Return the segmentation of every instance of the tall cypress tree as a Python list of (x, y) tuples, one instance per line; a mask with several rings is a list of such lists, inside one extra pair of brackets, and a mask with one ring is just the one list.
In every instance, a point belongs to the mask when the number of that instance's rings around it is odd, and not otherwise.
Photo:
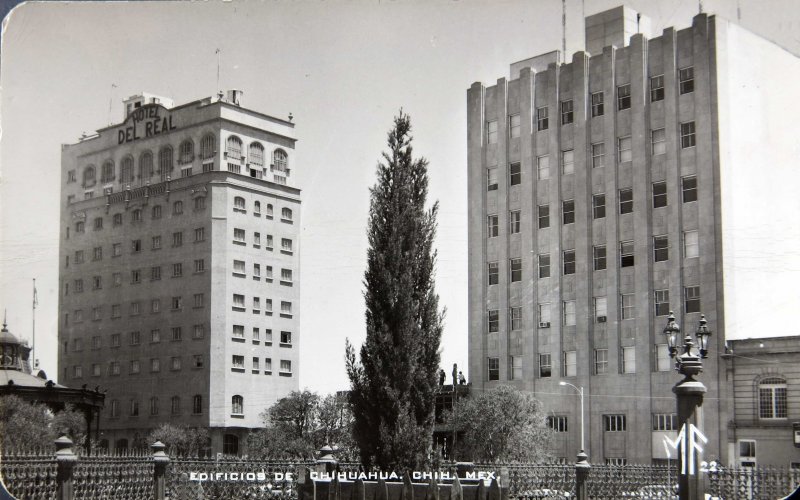
[(367, 334), (358, 362), (353, 346), (348, 342), (346, 356), (348, 374), (351, 381), (350, 398), (355, 419), (354, 432), (363, 464), (386, 468), (415, 468), (426, 464), (431, 450), (440, 343), (444, 312), (440, 313), (434, 283), (436, 252), (433, 248), (438, 202), (426, 211), (425, 204), (428, 192), (427, 159), (412, 157), (410, 118), (401, 111), (388, 135), (389, 151), (383, 153), (383, 162), (378, 163), (376, 184), (370, 190), (368, 267), (364, 278)]

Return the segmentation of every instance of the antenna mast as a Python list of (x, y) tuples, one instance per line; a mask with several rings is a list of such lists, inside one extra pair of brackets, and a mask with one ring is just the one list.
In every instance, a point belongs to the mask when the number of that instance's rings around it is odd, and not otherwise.
[(565, 64), (567, 59), (566, 48), (566, 0), (562, 0), (562, 45), (563, 61)]

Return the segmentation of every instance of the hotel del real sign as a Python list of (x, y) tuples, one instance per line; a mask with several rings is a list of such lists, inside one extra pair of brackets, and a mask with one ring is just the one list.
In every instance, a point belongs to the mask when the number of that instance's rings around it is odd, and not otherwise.
[(153, 137), (173, 131), (177, 128), (173, 121), (173, 117), (169, 112), (167, 108), (158, 104), (150, 104), (134, 109), (127, 117), (117, 132), (118, 140), (118, 144), (128, 143), (141, 139)]

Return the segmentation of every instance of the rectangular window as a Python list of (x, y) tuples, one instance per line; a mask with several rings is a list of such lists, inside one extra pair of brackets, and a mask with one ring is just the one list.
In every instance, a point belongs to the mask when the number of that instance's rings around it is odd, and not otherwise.
[(487, 121), (487, 144), (497, 144), (498, 128), (498, 123), (495, 119), (494, 121)]
[(487, 232), (489, 238), (497, 237), (499, 233), (499, 217), (496, 215), (489, 215), (487, 218)]
[(546, 107), (541, 107), (537, 108), (536, 112), (537, 124), (537, 131), (547, 130), (549, 126), (548, 107), (544, 106)]
[(113, 243), (112, 246), (112, 257), (116, 257), (121, 255), (121, 243)]
[(628, 162), (632, 161), (632, 140), (630, 136), (625, 137), (618, 138), (618, 153), (619, 163)]
[(651, 132), (651, 142), (652, 154), (653, 156), (665, 154), (666, 150), (666, 145), (665, 128), (656, 129)]
[(551, 377), (552, 373), (552, 367), (551, 354), (545, 354), (539, 353), (539, 378), (547, 378)]
[(655, 365), (656, 371), (661, 372), (665, 372), (670, 371), (671, 367), (671, 359), (669, 351), (668, 344), (655, 344)]
[(511, 307), (509, 310), (510, 321), (511, 325), (511, 330), (518, 330), (522, 329), (522, 307)]
[(549, 303), (541, 303), (537, 305), (539, 321), (540, 322), (539, 327), (542, 328), (549, 328), (551, 321), (551, 309)]
[(604, 167), (605, 150), (604, 143), (597, 143), (591, 145), (592, 151), (592, 168)]
[(562, 223), (565, 225), (574, 223), (575, 219), (575, 215), (574, 200), (567, 200), (562, 202)]
[(509, 165), (509, 182), (511, 186), (517, 185), (521, 184), (521, 165), (518, 161)]
[(606, 246), (593, 246), (593, 265), (595, 271), (604, 270), (606, 269), (607, 265), (606, 250)]
[(158, 236), (153, 236), (152, 239), (151, 244), (151, 248), (152, 250), (156, 250), (160, 249), (162, 245), (161, 241), (161, 237), (160, 235)]
[(510, 234), (516, 234), (520, 232), (521, 228), (521, 214), (519, 210), (515, 211), (509, 211), (509, 218)]
[(493, 191), (498, 189), (498, 171), (497, 167), (487, 168), (487, 191)]
[(618, 414), (614, 415), (603, 415), (604, 427), (604, 432), (622, 432), (626, 431), (626, 415), (622, 414)]
[(197, 228), (194, 230), (194, 234), (195, 242), (200, 242), (205, 240), (205, 233), (204, 228), (200, 227), (202, 228)]
[(576, 303), (573, 299), (569, 301), (564, 301), (562, 304), (563, 313), (562, 318), (563, 324), (566, 326), (574, 326), (576, 323)]
[(738, 442), (739, 446), (739, 457), (756, 459), (756, 440), (741, 440)]
[(171, 360), (171, 367), (170, 365), (171, 370), (176, 371), (180, 370), (181, 368), (181, 358), (179, 357), (172, 357)]
[(668, 315), (670, 311), (669, 296), (669, 289), (663, 289), (661, 290), (655, 290), (654, 294), (655, 316), (664, 316)]
[(627, 346), (622, 348), (622, 373), (628, 374), (635, 373), (635, 346)]
[(156, 313), (160, 312), (160, 299), (152, 299), (151, 302), (151, 311), (152, 313)]
[(701, 308), (700, 297), (700, 286), (689, 286), (684, 288), (684, 309), (685, 313), (695, 313), (700, 312)]
[(245, 244), (246, 234), (244, 229), (242, 229), (234, 228), (234, 235), (233, 239), (235, 244), (236, 243)]
[(205, 326), (201, 324), (197, 324), (199, 325), (194, 325), (193, 330), (193, 338), (195, 339), (199, 339), (204, 338), (205, 330)]
[[(269, 234), (267, 236), (266, 234), (265, 248), (270, 251), (274, 250), (273, 249), (273, 235)], [(253, 246), (259, 247), (260, 245), (260, 236), (257, 232), (256, 235), (256, 239), (255, 237), (256, 244)]]
[(510, 380), (522, 380), (522, 356), (510, 356)]
[(93, 260), (95, 261), (102, 260), (102, 247), (94, 247), (93, 250)]
[(240, 294), (233, 294), (233, 308), (238, 309), (244, 309), (245, 307), (245, 302), (244, 295)]
[(596, 321), (599, 323), (605, 322), (607, 318), (607, 297), (594, 297), (594, 312)]
[[(172, 309), (176, 311), (182, 309), (182, 298), (179, 296), (174, 296), (176, 297), (172, 297), (171, 303)], [(201, 294), (196, 294), (195, 298), (198, 295), (203, 295)]]
[(281, 301), (281, 315), (286, 316), (291, 316), (292, 314), (292, 303), (288, 301)]
[(690, 148), (696, 146), (695, 121), (680, 123), (681, 145), (682, 149)]
[(568, 377), (572, 377), (576, 376), (576, 351), (564, 351), (563, 356), (563, 367), (562, 372), (563, 376)]
[(688, 67), (679, 70), (679, 91), (680, 95), (690, 93), (694, 91), (694, 71), (693, 67)]
[(158, 358), (152, 358), (151, 361), (151, 372), (159, 372), (160, 370), (160, 359)]
[(232, 367), (236, 369), (244, 369), (244, 356), (238, 355), (232, 355)]
[(519, 114), (509, 115), (509, 133), (511, 138), (518, 138), (520, 135), (520, 130), (521, 122)]
[(488, 285), (495, 285), (499, 283), (499, 266), (498, 262), (491, 262), (487, 264), (488, 272)]
[(281, 282), (284, 283), (291, 283), (293, 279), (293, 273), (291, 269), (287, 269), (283, 268), (281, 270)]
[(684, 231), (684, 258), (691, 258), (699, 256), (699, 232), (696, 230), (689, 231)]
[(537, 157), (537, 179), (542, 180), (549, 179), (549, 156), (545, 155)]
[(659, 75), (650, 78), (650, 98), (651, 102), (660, 101), (664, 99), (664, 75)]
[(131, 360), (129, 366), (129, 373), (134, 374), (139, 374), (141, 369), (140, 365), (140, 361), (136, 360)]
[(653, 420), (652, 431), (674, 431), (678, 430), (678, 423), (677, 414), (673, 413), (666, 413), (662, 414), (652, 414)]
[(599, 194), (593, 196), (592, 200), (593, 210), (593, 218), (596, 219), (604, 218), (606, 215), (605, 194)]
[(494, 333), (499, 331), (499, 310), (488, 310), (488, 333)]
[(561, 124), (565, 125), (573, 122), (573, 100), (566, 100), (560, 102), (561, 110)]
[(260, 297), (253, 297), (253, 313), (259, 313), (260, 311), (261, 301)]
[(173, 264), (172, 273), (172, 277), (181, 277), (182, 275), (182, 263), (175, 263)]
[(245, 270), (245, 262), (240, 260), (234, 260), (233, 265), (233, 274), (235, 275), (239, 275), (244, 276), (246, 271)]
[(488, 372), (487, 375), (489, 381), (495, 381), (499, 380), (499, 371), (500, 373), (499, 364), (499, 358), (493, 358), (489, 357), (487, 361)]
[(591, 94), (591, 116), (593, 117), (602, 116), (604, 113), (604, 94), (601, 90), (600, 92), (595, 92)]
[(171, 340), (174, 341), (180, 341), (182, 338), (182, 327), (172, 327), (171, 330)]
[(538, 257), (538, 278), (546, 278), (550, 277), (550, 254), (540, 254)]
[(618, 110), (623, 110), (631, 108), (631, 91), (630, 84), (626, 84), (617, 87)]
[(620, 189), (619, 192), (619, 214), (633, 213), (633, 193), (632, 189)]
[(253, 357), (252, 360), (252, 369), (255, 373), (256, 372), (260, 370), (260, 358), (256, 357)]
[(563, 433), (568, 432), (567, 416), (548, 416), (546, 423), (547, 427), (555, 432), (559, 433)]
[(141, 270), (137, 269), (131, 271), (131, 283), (133, 284), (137, 284), (141, 282)]
[(566, 150), (562, 151), (561, 158), (562, 173), (565, 175), (574, 173), (574, 150)]
[(595, 374), (603, 374), (607, 373), (608, 369), (608, 349), (594, 349), (594, 370)]
[(522, 280), (522, 262), (520, 258), (516, 258), (514, 259), (510, 259), (510, 282), (518, 282)]
[(635, 294), (621, 294), (621, 319), (633, 319), (635, 314)]
[(570, 275), (575, 274), (575, 250), (568, 250), (563, 252), (563, 275)]
[(762, 379), (759, 383), (759, 418), (764, 419), (787, 419), (787, 386), (786, 381), (782, 378), (776, 378), (772, 378)]
[(669, 250), (668, 235), (663, 235), (661, 236), (653, 236), (654, 260), (656, 262), (660, 262), (665, 261), (669, 259)]
[(653, 184), (653, 208), (659, 208), (667, 206), (668, 202), (667, 195), (667, 187), (666, 182), (657, 182)]
[(194, 272), (197, 273), (202, 273), (206, 270), (205, 269), (204, 259), (198, 259), (194, 260)]
[(630, 241), (626, 241), (620, 242), (620, 267), (629, 267), (634, 266), (634, 243), (631, 239)]
[(181, 232), (174, 232), (172, 235), (172, 246), (174, 247), (178, 247), (182, 246), (182, 237), (183, 233)]
[(549, 205), (539, 205), (537, 210), (538, 214), (538, 228), (543, 229), (549, 227), (550, 223), (549, 210)]
[(155, 329), (151, 330), (151, 338), (150, 342), (153, 343), (159, 343), (160, 341), (160, 329)]
[[(272, 300), (273, 299), (269, 298), (265, 300), (265, 310), (266, 314), (271, 315), (273, 310), (272, 304)], [(254, 297), (254, 304), (259, 303), (260, 303), (260, 298), (257, 302)]]
[(233, 325), (232, 332), (232, 336), (235, 338), (244, 338), (244, 326), (242, 325)]
[(280, 336), (280, 345), (283, 346), (290, 346), (292, 342), (292, 336), (291, 332), (287, 331), (281, 331)]

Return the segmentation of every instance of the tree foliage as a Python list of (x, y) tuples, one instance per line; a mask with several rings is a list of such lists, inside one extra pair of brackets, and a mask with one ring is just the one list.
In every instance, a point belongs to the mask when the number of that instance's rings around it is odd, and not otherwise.
[(433, 248), (436, 226), (437, 204), (427, 211), (425, 205), (428, 192), (427, 159), (413, 158), (410, 118), (401, 111), (388, 134), (389, 151), (383, 153), (383, 161), (377, 167), (377, 181), (370, 191), (371, 199), (368, 226), (368, 266), (365, 274), (366, 338), (357, 361), (354, 347), (348, 341), (346, 351), (347, 372), (351, 382), (350, 398), (355, 420), (354, 435), (364, 464), (386, 468), (419, 467), (427, 463), (432, 443), (433, 417), (443, 315), (439, 310), (434, 285), (436, 252)]
[(64, 410), (54, 413), (44, 404), (28, 402), (15, 395), (0, 396), (0, 438), (3, 448), (21, 449), (40, 448), (45, 449), (53, 447), (53, 441), (62, 435), (68, 435), (76, 447), (83, 445), (86, 437), (86, 421), (84, 415), (69, 404)]
[(460, 460), (467, 459), (483, 463), (507, 462), (511, 461), (534, 462), (545, 460), (548, 456), (553, 431), (546, 427), (546, 415), (541, 408), (541, 403), (530, 394), (507, 386), (501, 386), (495, 389), (460, 400), (455, 409), (448, 417), (448, 424), (454, 426), (464, 433), (458, 442), (456, 453)]
[(167, 446), (167, 453), (171, 455), (195, 456), (204, 452), (208, 446), (210, 437), (207, 428), (193, 428), (186, 426), (180, 426), (168, 423), (163, 423), (149, 434), (146, 442), (153, 443), (156, 441), (160, 441)]

